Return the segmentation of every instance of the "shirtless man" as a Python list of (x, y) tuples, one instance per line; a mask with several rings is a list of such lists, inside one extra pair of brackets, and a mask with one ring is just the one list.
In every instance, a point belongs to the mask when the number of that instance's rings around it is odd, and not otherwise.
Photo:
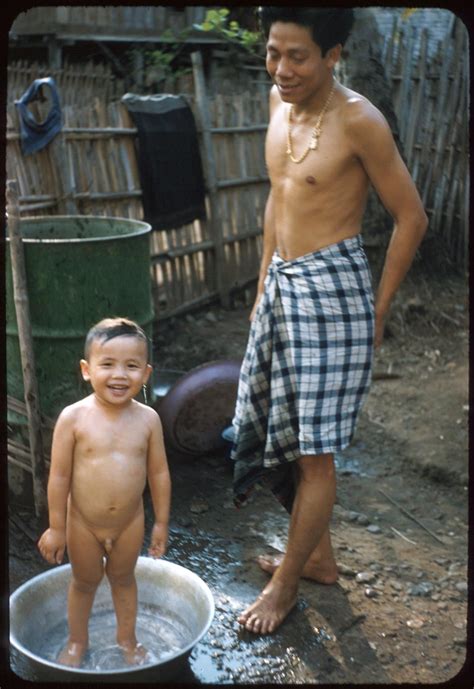
[[(263, 252), (257, 298), (252, 314), (249, 341), (241, 373), (234, 424), (235, 438), (232, 454), (235, 463), (234, 488), (237, 504), (245, 499), (256, 481), (266, 482), (291, 514), (286, 554), (275, 557), (259, 557), (259, 565), (273, 576), (255, 602), (239, 615), (238, 622), (251, 633), (273, 633), (296, 603), (299, 577), (306, 577), (327, 585), (335, 582), (338, 575), (328, 527), (337, 490), (333, 454), (347, 446), (353, 435), (357, 415), (370, 385), (373, 351), (382, 341), (385, 320), (392, 300), (411, 263), (427, 227), (427, 218), (414, 184), (398, 152), (385, 118), (366, 98), (338, 83), (332, 74), (353, 23), (352, 10), (262, 6), (260, 19), (267, 38), (266, 67), (274, 82), (270, 96), (270, 120), (266, 143), (266, 158), (271, 187), (265, 214)], [(367, 263), (359, 234), (370, 184), (395, 222), (374, 304)]]
[(164, 554), (167, 546), (170, 503), (170, 479), (159, 417), (153, 409), (133, 400), (149, 379), (151, 367), (148, 363), (148, 342), (144, 331), (132, 321), (118, 318), (102, 320), (90, 330), (86, 339), (84, 359), (80, 361), (83, 378), (91, 384), (94, 393), (61, 411), (54, 431), (48, 487), (49, 525), (37, 544), (43, 557), (52, 564), (62, 563), (66, 544), (72, 569), (72, 577), (68, 597), (69, 638), (57, 661), (76, 668), (80, 665), (88, 646), (88, 622), (96, 590), (105, 572), (110, 582), (117, 621), (117, 642), (129, 664), (140, 664), (146, 660), (146, 650), (136, 640), (137, 590), (134, 571), (144, 538), (144, 512), (142, 496), (148, 478), (155, 516), (149, 554), (156, 558)]

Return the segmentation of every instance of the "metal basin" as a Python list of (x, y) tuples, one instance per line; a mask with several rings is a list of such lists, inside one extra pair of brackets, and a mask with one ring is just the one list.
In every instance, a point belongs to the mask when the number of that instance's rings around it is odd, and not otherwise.
[(194, 368), (179, 379), (162, 399), (157, 400), (156, 408), (162, 421), (167, 449), (177, 451), (185, 455), (201, 456), (208, 453), (217, 452), (225, 448), (225, 442), (222, 437), (222, 431), (231, 423), (235, 408), (241, 362), (236, 360), (221, 360), (207, 363)]
[(10, 597), (10, 640), (12, 647), (12, 669), (22, 677), (35, 681), (80, 681), (91, 680), (104, 682), (131, 681), (159, 681), (172, 679), (180, 672), (186, 674), (186, 660), (191, 651), (208, 630), (214, 615), (214, 602), (209, 588), (197, 575), (181, 566), (162, 560), (140, 557), (136, 568), (139, 608), (137, 619), (137, 639), (149, 650), (149, 661), (139, 666), (125, 665), (115, 641), (115, 620), (109, 584), (105, 577), (98, 588), (89, 624), (89, 650), (80, 668), (68, 668), (56, 662), (57, 654), (67, 640), (67, 592), (71, 575), (70, 565), (61, 566), (47, 571), (23, 584)]

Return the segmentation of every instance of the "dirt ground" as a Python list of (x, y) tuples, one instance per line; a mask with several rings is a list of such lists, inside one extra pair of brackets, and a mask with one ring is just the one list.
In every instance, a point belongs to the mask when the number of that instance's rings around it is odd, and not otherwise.
[[(331, 528), (340, 574), (338, 583), (329, 587), (302, 580), (297, 606), (273, 637), (256, 637), (240, 630), (235, 614), (253, 600), (268, 579), (253, 561), (258, 553), (285, 549), (288, 517), (275, 500), (261, 489), (255, 492), (248, 505), (237, 511), (231, 501), (232, 466), (223, 453), (202, 457), (169, 456), (174, 488), (170, 546), (166, 558), (192, 569), (209, 584), (216, 602), (216, 617), (206, 637), (194, 648), (186, 671), (176, 681), (182, 683), (255, 684), (330, 683), (438, 683), (454, 678), (461, 670), (464, 686), (473, 686), (466, 663), (468, 527), (468, 309), (466, 280), (447, 276), (433, 281), (421, 273), (407, 279), (393, 307), (384, 343), (376, 355), (375, 378), (351, 448), (337, 457), (338, 493)], [(249, 305), (237, 304), (229, 311), (213, 308), (163, 324), (156, 334), (156, 366), (186, 371), (209, 361), (242, 358), (247, 338)], [(10, 505), (10, 590), (48, 567), (31, 545), (40, 528), (30, 511)]]

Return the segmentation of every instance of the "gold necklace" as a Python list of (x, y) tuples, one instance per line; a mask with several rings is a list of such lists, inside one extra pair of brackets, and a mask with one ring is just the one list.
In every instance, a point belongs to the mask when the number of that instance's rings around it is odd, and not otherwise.
[(328, 97), (319, 115), (315, 125), (312, 130), (310, 141), (308, 146), (301, 156), (297, 158), (294, 157), (292, 148), (291, 131), (291, 124), (293, 109), (293, 105), (291, 105), (288, 111), (287, 134), (287, 155), (290, 157), (291, 161), (297, 164), (301, 163), (306, 157), (311, 150), (315, 150), (317, 149), (322, 130), (321, 125), (324, 115), (329, 105), (335, 90), (335, 81), (334, 83)]

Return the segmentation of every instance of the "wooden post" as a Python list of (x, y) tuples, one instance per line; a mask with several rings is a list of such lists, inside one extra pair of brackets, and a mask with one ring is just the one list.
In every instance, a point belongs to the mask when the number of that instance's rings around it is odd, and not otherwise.
[(224, 278), (225, 262), (223, 239), (219, 219), (218, 189), (216, 167), (212, 139), (209, 113), (201, 53), (198, 51), (191, 54), (195, 88), (196, 102), (200, 115), (205, 157), (205, 167), (209, 196), (211, 217), (210, 222), (211, 236), (214, 243), (215, 253), (215, 264), (217, 289), (221, 303), (224, 308), (230, 308), (230, 293), (226, 287)]
[(10, 179), (7, 183), (8, 232), (9, 231), (14, 300), (17, 319), (25, 398), (27, 413), (32, 469), (34, 502), (35, 512), (38, 517), (43, 517), (46, 510), (46, 485), (45, 464), (43, 450), (40, 411), (32, 337), (24, 253), (20, 225), (17, 182)]

